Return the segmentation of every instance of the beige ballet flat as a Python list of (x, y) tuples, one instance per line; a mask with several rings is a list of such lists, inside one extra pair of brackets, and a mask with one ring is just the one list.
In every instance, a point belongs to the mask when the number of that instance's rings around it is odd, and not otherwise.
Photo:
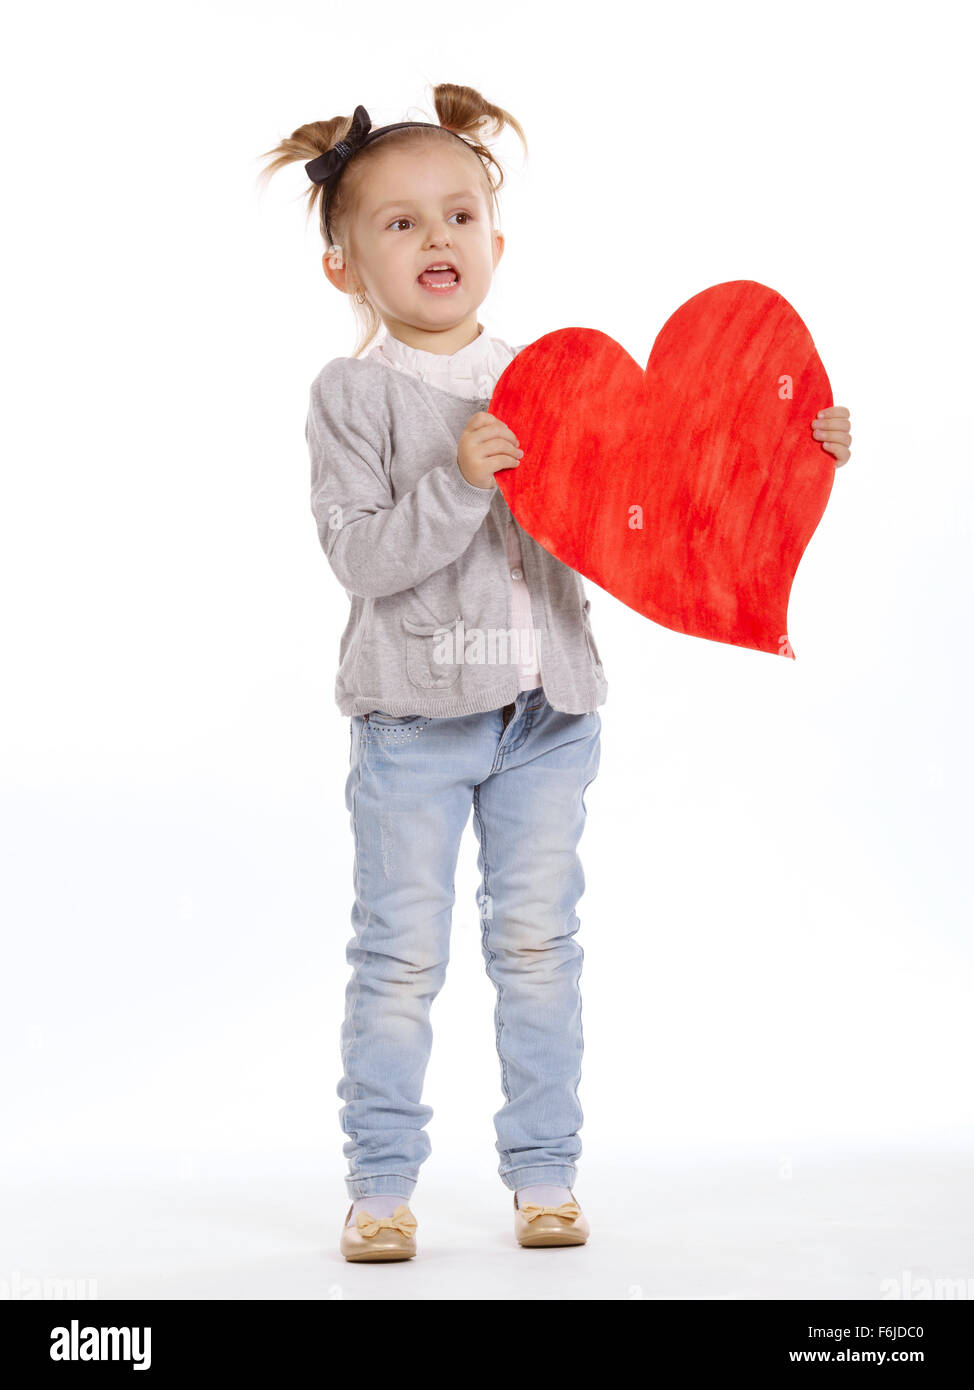
[(376, 1218), (364, 1209), (359, 1209), (354, 1225), (347, 1224), (354, 1207), (354, 1201), (346, 1214), (340, 1241), (340, 1251), (348, 1261), (390, 1261), (410, 1259), (416, 1255), (415, 1231), (418, 1224), (407, 1204), (399, 1204), (391, 1217)]
[(590, 1235), (589, 1223), (572, 1195), (572, 1200), (557, 1206), (541, 1206), (530, 1202), (519, 1208), (516, 1191), (514, 1197), (515, 1218), (514, 1223), (515, 1235), (521, 1245), (527, 1247), (558, 1246), (584, 1244)]

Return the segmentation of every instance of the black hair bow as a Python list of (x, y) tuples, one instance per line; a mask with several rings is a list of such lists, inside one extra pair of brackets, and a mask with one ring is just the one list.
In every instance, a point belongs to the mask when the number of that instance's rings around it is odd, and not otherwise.
[(372, 126), (370, 115), (363, 105), (357, 105), (354, 112), (352, 125), (346, 136), (331, 149), (305, 164), (306, 172), (313, 183), (325, 183), (343, 168), (349, 157), (367, 142)]

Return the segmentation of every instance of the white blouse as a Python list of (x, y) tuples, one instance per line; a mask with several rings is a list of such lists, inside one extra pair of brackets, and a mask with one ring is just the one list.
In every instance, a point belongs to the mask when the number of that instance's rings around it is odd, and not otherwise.
[[(488, 335), (482, 324), (478, 324), (479, 335), (468, 345), (452, 354), (439, 354), (412, 347), (388, 333), (365, 354), (383, 362), (391, 368), (417, 376), (432, 386), (469, 400), (490, 398), (500, 375), (517, 354), (505, 341)], [(518, 652), (523, 658), (518, 667), (521, 691), (533, 689), (542, 684), (535, 646), (530, 595), (524, 576), (519, 538), (510, 520), (507, 532), (507, 558), (512, 591), (512, 627), (518, 631)]]

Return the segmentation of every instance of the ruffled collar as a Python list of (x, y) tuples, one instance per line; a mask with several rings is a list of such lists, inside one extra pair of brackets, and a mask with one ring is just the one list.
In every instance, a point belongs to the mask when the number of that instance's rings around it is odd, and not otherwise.
[(453, 354), (439, 354), (412, 347), (387, 332), (379, 343), (370, 349), (366, 356), (374, 356), (391, 367), (418, 377), (430, 385), (468, 399), (489, 398), (500, 375), (516, 354), (505, 341), (490, 336), (480, 323), (478, 336), (470, 343)]

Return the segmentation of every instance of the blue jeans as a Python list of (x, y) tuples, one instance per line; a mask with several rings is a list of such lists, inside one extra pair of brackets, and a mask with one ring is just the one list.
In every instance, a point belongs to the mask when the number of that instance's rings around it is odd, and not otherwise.
[(585, 887), (577, 846), (586, 817), (584, 794), (599, 768), (601, 721), (598, 711), (573, 716), (552, 709), (539, 685), (503, 709), (451, 718), (373, 714), (351, 716), (350, 765), (345, 794), (355, 843), (353, 937), (346, 950), (353, 972), (346, 989), (341, 1045), (344, 1074), (337, 1088), (349, 1170), (345, 1183), (351, 1200), (378, 1193), (411, 1194), (431, 1146), (424, 1128), (434, 1112), (421, 1098), (432, 1043), (431, 1005), (445, 981), (459, 847), (472, 804), (482, 878), (479, 898), (483, 955), (497, 995), (494, 1017), (504, 1103), (494, 1116), (501, 1179), (510, 1190), (533, 1183), (573, 1186), (583, 1117), (578, 1097), (583, 1044), (579, 982), (584, 953), (575, 936), (580, 924), (574, 908)]

